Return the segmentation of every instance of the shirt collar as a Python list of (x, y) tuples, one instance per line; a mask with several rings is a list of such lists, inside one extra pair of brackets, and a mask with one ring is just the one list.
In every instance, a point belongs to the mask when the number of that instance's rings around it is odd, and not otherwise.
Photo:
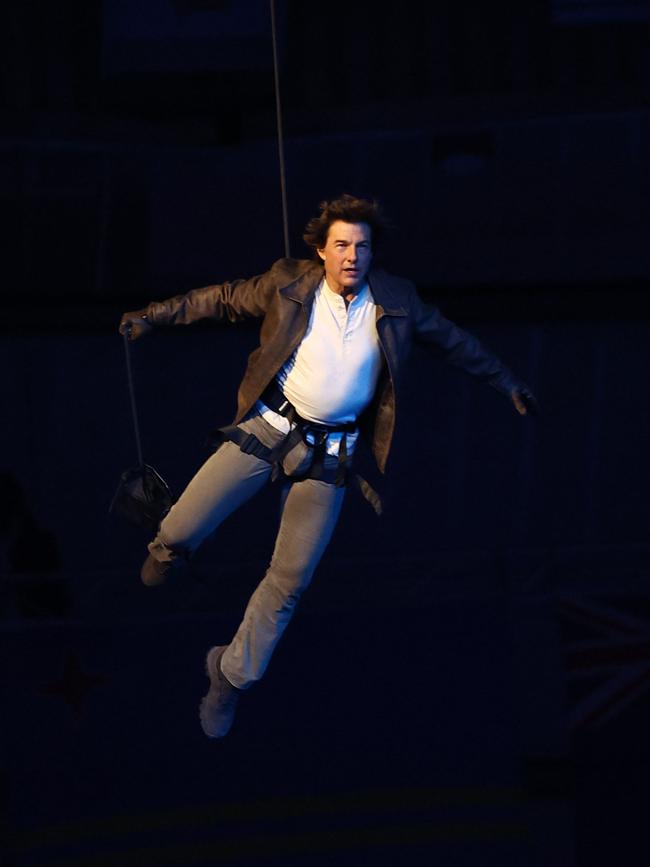
[[(351, 304), (355, 302), (361, 302), (366, 300), (369, 292), (369, 285), (367, 279), (357, 293), (355, 293), (354, 299), (349, 303)], [(320, 291), (324, 288), (333, 295), (343, 298), (342, 296), (332, 290), (324, 276), (316, 291)]]

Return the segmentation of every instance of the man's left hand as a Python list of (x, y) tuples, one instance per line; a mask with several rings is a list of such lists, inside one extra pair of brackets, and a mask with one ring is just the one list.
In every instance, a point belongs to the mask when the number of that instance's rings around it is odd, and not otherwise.
[(519, 414), (524, 415), (529, 413), (532, 415), (539, 415), (540, 410), (539, 405), (535, 397), (529, 389), (525, 388), (514, 389), (511, 393), (511, 397), (514, 405)]

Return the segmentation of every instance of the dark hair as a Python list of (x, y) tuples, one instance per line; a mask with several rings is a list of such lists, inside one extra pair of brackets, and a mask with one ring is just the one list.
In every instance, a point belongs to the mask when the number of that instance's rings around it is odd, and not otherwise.
[(371, 228), (373, 245), (376, 244), (389, 225), (377, 201), (359, 198), (346, 193), (335, 199), (321, 202), (319, 215), (312, 218), (307, 222), (303, 236), (305, 243), (313, 249), (314, 253), (325, 246), (329, 229), (334, 222), (339, 221), (350, 223), (367, 223)]

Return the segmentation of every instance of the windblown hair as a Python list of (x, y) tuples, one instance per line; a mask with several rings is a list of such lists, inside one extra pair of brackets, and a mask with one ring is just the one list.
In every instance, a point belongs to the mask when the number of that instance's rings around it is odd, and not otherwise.
[(306, 225), (303, 237), (304, 242), (313, 249), (315, 256), (317, 251), (325, 246), (329, 229), (332, 224), (337, 221), (343, 221), (349, 223), (366, 223), (371, 227), (373, 247), (375, 246), (389, 225), (377, 201), (354, 197), (349, 194), (344, 194), (335, 199), (321, 202), (319, 215), (310, 219)]

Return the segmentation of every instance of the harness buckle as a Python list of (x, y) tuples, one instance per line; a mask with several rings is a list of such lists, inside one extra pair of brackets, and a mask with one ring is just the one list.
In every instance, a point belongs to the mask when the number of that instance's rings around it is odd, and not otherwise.
[[(313, 427), (309, 425), (303, 425), (303, 438), (306, 444), (316, 447), (321, 447), (325, 445), (330, 432), (325, 429)], [(311, 435), (312, 440), (308, 439)]]

